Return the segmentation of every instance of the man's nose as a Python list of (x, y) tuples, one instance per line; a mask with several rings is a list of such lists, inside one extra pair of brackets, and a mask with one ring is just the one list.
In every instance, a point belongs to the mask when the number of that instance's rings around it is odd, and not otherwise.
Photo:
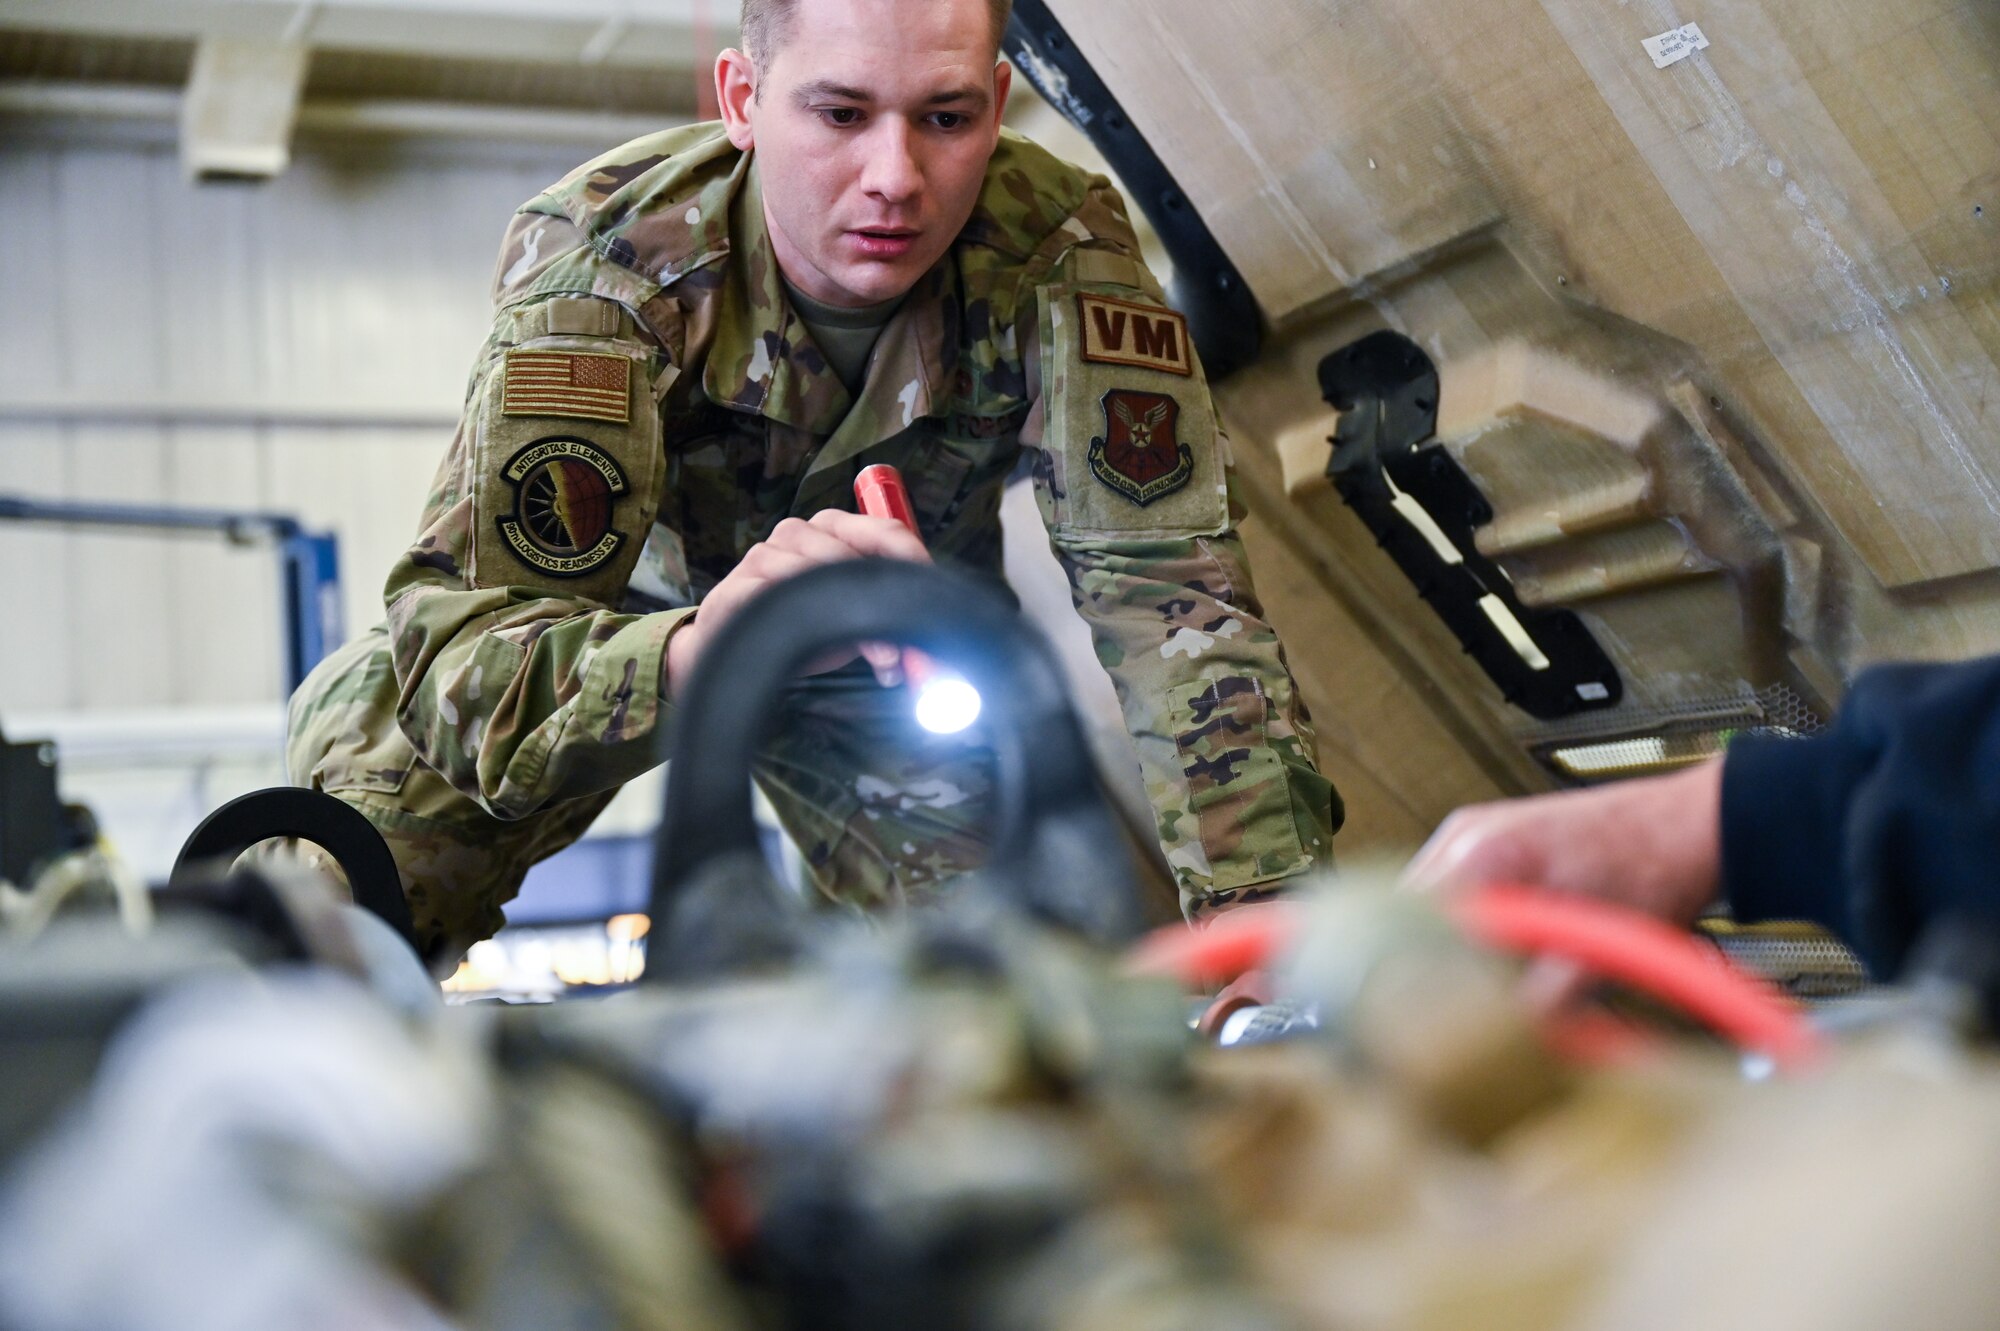
[(869, 146), (870, 151), (863, 182), (866, 193), (891, 203), (905, 202), (915, 196), (922, 190), (923, 174), (912, 132), (908, 125), (891, 117), (880, 122)]

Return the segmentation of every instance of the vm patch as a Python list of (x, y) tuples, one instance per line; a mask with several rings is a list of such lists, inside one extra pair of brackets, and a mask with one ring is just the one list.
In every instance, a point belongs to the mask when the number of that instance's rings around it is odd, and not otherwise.
[(1193, 370), (1185, 317), (1173, 310), (1092, 294), (1079, 295), (1082, 329), (1080, 352), (1085, 361), (1149, 369), (1181, 376), (1192, 376)]

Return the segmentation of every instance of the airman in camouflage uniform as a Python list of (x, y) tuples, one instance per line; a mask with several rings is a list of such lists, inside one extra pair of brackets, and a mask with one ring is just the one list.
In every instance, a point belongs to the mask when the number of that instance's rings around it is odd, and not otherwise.
[[(761, 208), (756, 154), (738, 151), (715, 123), (643, 137), (585, 166), (519, 210), (499, 257), (495, 321), (416, 539), (387, 582), (388, 621), (324, 662), (292, 702), (289, 759), (294, 779), (352, 802), (389, 838), (427, 944), (446, 955), (492, 932), (529, 866), (579, 837), (619, 786), (658, 761), (657, 730), (672, 720), (666, 646), (717, 582), (783, 519), (848, 506), (858, 468), (882, 461), (901, 468), (936, 560), (998, 578), (1000, 490), (1018, 464), (1030, 471), (1048, 533), (1122, 702), (1166, 850), (1189, 912), (1230, 901), (1325, 860), (1341, 814), (1337, 795), (1313, 766), (1308, 718), (1254, 595), (1235, 523), (1223, 438), (1182, 317), (1166, 308), (1112, 187), (1004, 132), (969, 222), (886, 324), (856, 394), (832, 371), (787, 300)], [(982, 853), (991, 756), (961, 740), (925, 739), (908, 724), (908, 698), (853, 669), (800, 682), (758, 777), (829, 898), (867, 903), (894, 898), (974, 864)]]

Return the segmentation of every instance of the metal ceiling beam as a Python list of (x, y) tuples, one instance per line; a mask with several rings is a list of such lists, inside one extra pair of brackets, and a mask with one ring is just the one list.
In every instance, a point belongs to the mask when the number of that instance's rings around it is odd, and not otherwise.
[(0, 0), (0, 27), (107, 36), (196, 39), (217, 37), (466, 58), (685, 68), (700, 38), (724, 45), (735, 41), (735, 0), (13, 0), (11, 0)]
[[(587, 148), (606, 148), (645, 134), (687, 123), (685, 115), (633, 114), (397, 98), (304, 98), (297, 111), (296, 133), (340, 139), (355, 135), (483, 140), (513, 144), (574, 145)], [(0, 116), (105, 121), (171, 122), (180, 119), (184, 94), (168, 88), (39, 80), (0, 80)]]

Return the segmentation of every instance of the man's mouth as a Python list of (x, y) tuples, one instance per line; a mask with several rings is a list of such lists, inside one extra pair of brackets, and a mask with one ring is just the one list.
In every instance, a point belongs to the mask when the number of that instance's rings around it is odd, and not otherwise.
[(912, 228), (859, 228), (848, 232), (855, 246), (866, 257), (887, 259), (901, 257), (912, 248), (920, 233)]

